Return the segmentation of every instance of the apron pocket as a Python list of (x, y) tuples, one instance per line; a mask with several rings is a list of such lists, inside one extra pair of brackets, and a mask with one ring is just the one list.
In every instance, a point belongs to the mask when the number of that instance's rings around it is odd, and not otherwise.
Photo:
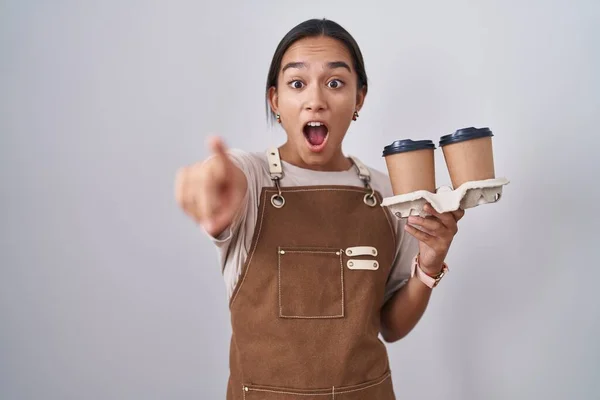
[(278, 252), (278, 277), (279, 317), (284, 318), (303, 318), (307, 319), (322, 318), (344, 318), (344, 270), (342, 262), (343, 250), (339, 249), (330, 249), (298, 247), (279, 247)]
[(341, 387), (335, 387), (324, 389), (309, 389), (305, 390), (259, 385), (243, 385), (243, 400), (339, 400), (364, 400), (368, 399), (385, 400), (393, 400), (395, 398), (391, 376), (389, 371), (385, 374), (377, 379), (357, 385)]

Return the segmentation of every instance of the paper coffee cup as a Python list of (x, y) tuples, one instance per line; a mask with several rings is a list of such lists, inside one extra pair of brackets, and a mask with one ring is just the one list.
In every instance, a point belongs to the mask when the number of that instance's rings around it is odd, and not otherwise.
[(454, 190), (466, 182), (473, 181), (491, 179), (495, 178), (492, 141), (493, 134), (489, 128), (478, 128), (471, 127), (458, 130), (454, 133), (440, 137), (439, 145), (442, 149)]
[(394, 195), (399, 195), (409, 193), (420, 190), (425, 190), (436, 193), (434, 156), (435, 144), (430, 140), (425, 140), (415, 141), (408, 139), (396, 141), (384, 148), (383, 155), (385, 159)]

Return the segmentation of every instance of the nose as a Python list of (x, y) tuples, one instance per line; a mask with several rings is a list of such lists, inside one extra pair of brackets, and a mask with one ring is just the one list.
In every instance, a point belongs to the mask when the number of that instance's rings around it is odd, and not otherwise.
[(314, 85), (314, 86), (305, 92), (307, 96), (305, 104), (305, 109), (308, 111), (317, 112), (326, 109), (326, 100), (325, 95), (322, 88), (318, 85)]

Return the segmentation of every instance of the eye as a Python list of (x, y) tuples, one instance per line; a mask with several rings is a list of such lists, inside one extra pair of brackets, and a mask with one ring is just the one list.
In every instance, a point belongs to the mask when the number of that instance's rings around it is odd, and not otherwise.
[(327, 86), (332, 89), (336, 89), (341, 88), (344, 84), (341, 80), (337, 79), (333, 79), (327, 83)]
[(288, 85), (292, 87), (294, 89), (300, 89), (302, 88), (304, 84), (300, 81), (298, 80), (294, 80), (288, 83)]

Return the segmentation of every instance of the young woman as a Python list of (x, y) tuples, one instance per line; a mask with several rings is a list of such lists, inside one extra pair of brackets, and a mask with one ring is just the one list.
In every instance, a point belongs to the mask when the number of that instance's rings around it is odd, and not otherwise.
[(389, 177), (342, 153), (342, 143), (350, 124), (357, 119), (367, 93), (367, 77), (360, 49), (350, 34), (339, 25), (329, 20), (308, 20), (295, 27), (282, 39), (275, 52), (268, 75), (266, 94), (268, 112), (285, 130), (288, 140), (280, 147), (259, 154), (227, 149), (219, 138), (209, 140), (213, 155), (206, 161), (181, 169), (176, 180), (176, 196), (184, 211), (203, 227), (220, 250), (220, 258), (230, 300), (232, 331), (227, 399), (298, 399), (390, 400), (395, 399), (386, 349), (378, 334), (387, 342), (397, 341), (409, 333), (424, 313), (432, 291), (447, 269), (444, 260), (464, 212), (438, 214), (430, 207), (426, 210), (431, 216), (426, 218), (410, 217), (407, 223), (399, 221), (380, 205), (382, 197), (392, 196)]

